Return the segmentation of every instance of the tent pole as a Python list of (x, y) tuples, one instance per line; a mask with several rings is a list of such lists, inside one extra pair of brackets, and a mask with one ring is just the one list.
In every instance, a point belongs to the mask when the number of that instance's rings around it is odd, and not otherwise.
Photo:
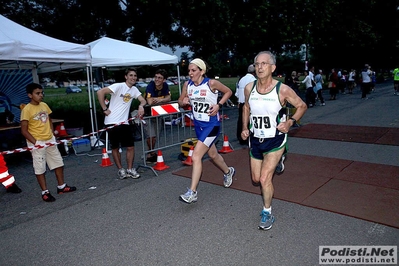
[(32, 70), (32, 74), (33, 82), (37, 83), (41, 83), (39, 81), (38, 72), (36, 67), (35, 66)]
[(179, 64), (177, 64), (177, 69), (178, 79), (179, 93), (179, 97), (181, 94), (181, 81), (180, 77)]
[(97, 132), (94, 130), (93, 115), (92, 99), (91, 95), (92, 96), (91, 92), (92, 93), (90, 89), (91, 85), (91, 65), (86, 67), (88, 81), (87, 79), (87, 86), (89, 98), (89, 106), (91, 122), (91, 131), (94, 135), (94, 132)]
[[(96, 99), (94, 91), (94, 88), (92, 91), (93, 94), (92, 95), (93, 97), (92, 98), (93, 108), (92, 106), (94, 118), (94, 126), (95, 132), (98, 132), (98, 124), (97, 117), (96, 106), (96, 102), (95, 98)], [(94, 85), (93, 81), (92, 72), (93, 71), (90, 71), (91, 75), (92, 84)]]

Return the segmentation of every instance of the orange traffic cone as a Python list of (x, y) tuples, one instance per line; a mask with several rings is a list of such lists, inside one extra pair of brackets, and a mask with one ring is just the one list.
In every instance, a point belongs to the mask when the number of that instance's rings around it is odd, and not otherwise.
[(55, 137), (59, 137), (60, 125), (57, 125), (55, 128), (53, 134), (54, 132)]
[(111, 166), (112, 164), (112, 162), (111, 162), (107, 152), (106, 148), (103, 148), (102, 153), (102, 162), (101, 166), (104, 167)]
[(165, 165), (162, 154), (161, 150), (158, 150), (157, 161), (156, 165), (153, 168), (156, 170), (160, 171), (170, 168), (170, 166)]
[(185, 159), (187, 160), (181, 161), (184, 163), (182, 164), (189, 165), (191, 166), (193, 164), (192, 160), (192, 156), (194, 148), (194, 146), (193, 144), (190, 148), (188, 155), (189, 156)]
[(68, 135), (65, 128), (63, 123), (60, 123), (60, 128), (59, 126), (58, 134), (60, 137), (67, 136), (68, 136)]
[(233, 151), (230, 147), (230, 146), (227, 135), (224, 135), (224, 137), (223, 146), (221, 150), (219, 150), (219, 153), (226, 153), (233, 152)]

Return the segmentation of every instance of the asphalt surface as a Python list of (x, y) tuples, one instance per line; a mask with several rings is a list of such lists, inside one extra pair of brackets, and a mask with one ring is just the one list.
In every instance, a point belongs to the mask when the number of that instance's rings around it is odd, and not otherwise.
[[(53, 172), (47, 172), (47, 182), (50, 190), (57, 200), (53, 203), (45, 203), (40, 196), (40, 189), (36, 181), (29, 155), (8, 156), (9, 172), (14, 175), (23, 192), (19, 194), (6, 193), (3, 187), (0, 192), (0, 265), (313, 265), (319, 265), (319, 245), (349, 245), (364, 246), (399, 245), (399, 229), (275, 199), (272, 205), (276, 221), (270, 231), (257, 230), (262, 206), (261, 196), (203, 182), (198, 187), (199, 201), (190, 205), (178, 201), (178, 196), (185, 192), (191, 180), (171, 173), (185, 166), (178, 159), (181, 147), (172, 147), (162, 151), (164, 160), (170, 168), (155, 175), (150, 169), (138, 168), (142, 177), (138, 179), (118, 180), (116, 166), (101, 167), (101, 147), (79, 157), (74, 154), (64, 157), (66, 182), (79, 188), (75, 193), (56, 195), (56, 181)], [(361, 100), (359, 88), (351, 95), (339, 95), (336, 101), (326, 101), (326, 106), (317, 106), (309, 109), (301, 121), (302, 125), (310, 123), (390, 127), (399, 128), (398, 96), (394, 96), (392, 81), (376, 85), (376, 91), (370, 94), (368, 100)], [(398, 146), (353, 143), (296, 138), (289, 138), (289, 152), (303, 154), (399, 166)], [(229, 142), (234, 149), (242, 148), (236, 139), (235, 132), (238, 110), (234, 108), (223, 108), (230, 119), (224, 121), (224, 131), (229, 137)], [(141, 143), (137, 143), (136, 166), (141, 164), (140, 157)], [(248, 176), (235, 176), (235, 178), (251, 178)], [(329, 99), (328, 92), (324, 92), (325, 99)], [(218, 143), (218, 149), (222, 146), (222, 139)]]

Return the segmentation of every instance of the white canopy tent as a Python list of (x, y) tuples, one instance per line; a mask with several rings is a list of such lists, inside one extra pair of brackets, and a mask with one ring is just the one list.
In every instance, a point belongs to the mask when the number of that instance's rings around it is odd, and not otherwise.
[(22, 26), (0, 15), (0, 69), (32, 69), (34, 82), (38, 82), (37, 73), (42, 73), (80, 67), (88, 66), (91, 62), (90, 46), (72, 43), (56, 39), (42, 34)]
[[(164, 53), (142, 46), (131, 43), (104, 37), (85, 45), (78, 44), (67, 42), (50, 37), (34, 31), (20, 25), (0, 15), (0, 69), (31, 69), (34, 82), (39, 82), (37, 74), (40, 73), (52, 72), (69, 69), (76, 69), (82, 67), (87, 67), (88, 85), (92, 82), (92, 67), (103, 67), (112, 68), (143, 65), (152, 65), (173, 64), (177, 64), (177, 71), (179, 76), (178, 60), (177, 56)], [(96, 115), (92, 110), (94, 95), (89, 94), (90, 105), (92, 121), (92, 129), (94, 132), (93, 123), (93, 114)]]
[[(179, 92), (180, 90), (180, 76), (178, 64), (178, 57), (175, 55), (171, 55), (151, 49), (147, 47), (106, 37), (103, 37), (90, 43), (86, 44), (91, 47), (92, 62), (91, 66), (112, 69), (116, 69), (125, 68), (131, 66), (156, 65), (173, 64), (177, 66), (177, 70), (179, 82)], [(95, 99), (94, 94), (91, 98)], [(91, 106), (95, 105), (92, 102)], [(93, 90), (89, 90), (93, 93)]]
[[(24, 27), (1, 15), (0, 16), (0, 69), (8, 70), (13, 69), (23, 69), (32, 71), (32, 77), (34, 82), (39, 83), (38, 73), (52, 72), (69, 69), (82, 67), (87, 69), (87, 75), (91, 60), (90, 46), (68, 42), (53, 38)], [(21, 90), (21, 86), (15, 86), (17, 89)], [(9, 92), (12, 94), (21, 92)], [(24, 88), (22, 93), (25, 94)]]
[(178, 57), (174, 55), (171, 55), (157, 51), (147, 47), (124, 41), (116, 40), (108, 37), (104, 37), (87, 44), (91, 47), (92, 63), (92, 67), (105, 67), (109, 68), (126, 66), (149, 65), (178, 64)]

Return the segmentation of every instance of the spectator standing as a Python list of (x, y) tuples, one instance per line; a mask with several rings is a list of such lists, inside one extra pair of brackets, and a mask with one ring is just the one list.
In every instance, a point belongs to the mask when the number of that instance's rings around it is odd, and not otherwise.
[[(184, 83), (181, 94), (178, 101), (180, 106), (184, 107), (191, 104), (194, 122), (194, 127), (198, 140), (192, 155), (192, 174), (190, 187), (185, 194), (180, 195), (180, 200), (189, 203), (197, 202), (198, 196), (197, 189), (202, 173), (202, 162), (203, 156), (207, 153), (213, 163), (224, 173), (223, 182), (225, 187), (230, 187), (233, 181), (233, 177), (235, 173), (235, 168), (227, 166), (223, 158), (218, 152), (216, 148), (215, 142), (219, 135), (221, 130), (220, 126), (221, 120), (219, 112), (223, 105), (232, 96), (232, 91), (218, 80), (207, 78), (205, 74), (207, 69), (205, 62), (201, 59), (197, 58), (189, 62), (188, 69), (190, 79)], [(224, 93), (218, 103), (218, 92)]]
[(395, 68), (393, 72), (394, 84), (394, 95), (399, 95), (399, 68)]
[(248, 141), (244, 141), (241, 136), (242, 128), (242, 111), (245, 101), (244, 89), (247, 84), (256, 80), (255, 73), (255, 68), (253, 64), (249, 65), (247, 70), (247, 74), (240, 79), (238, 83), (237, 88), (235, 95), (238, 99), (238, 111), (237, 130), (236, 134), (240, 144), (243, 145), (248, 145)]
[[(130, 68), (125, 70), (125, 82), (115, 83), (107, 87), (105, 87), (97, 91), (97, 94), (100, 105), (105, 116), (104, 123), (105, 127), (111, 127), (108, 131), (112, 152), (112, 156), (118, 171), (119, 178), (124, 179), (128, 177), (135, 178), (141, 177), (133, 167), (134, 157), (134, 146), (133, 129), (128, 120), (131, 104), (133, 99), (137, 99), (141, 102), (138, 108), (138, 114), (141, 118), (144, 114), (144, 106), (146, 102), (140, 91), (134, 85), (137, 80), (137, 70)], [(126, 155), (127, 169), (122, 167), (121, 156), (119, 149), (125, 147), (126, 147)], [(105, 95), (111, 95), (111, 98), (109, 102), (109, 108), (105, 103)]]
[(348, 92), (349, 94), (353, 94), (353, 89), (355, 86), (356, 71), (353, 69), (352, 68), (349, 74), (348, 81)]
[[(149, 83), (146, 88), (145, 98), (148, 105), (152, 106), (169, 103), (171, 100), (171, 93), (168, 85), (166, 82), (167, 77), (167, 73), (165, 69), (158, 69), (155, 73), (154, 80)], [(150, 118), (147, 125), (145, 126), (146, 132), (146, 142), (149, 150), (153, 150), (155, 147), (156, 141), (158, 137), (159, 131), (162, 127), (162, 119), (156, 118)], [(155, 151), (148, 154), (147, 161), (152, 162), (157, 162), (157, 155)]]
[(368, 99), (367, 96), (368, 93), (369, 95), (371, 84), (371, 72), (368, 64), (366, 64), (361, 73), (362, 83), (361, 85), (362, 93), (361, 99)]
[(15, 179), (13, 175), (9, 174), (7, 165), (2, 154), (0, 152), (0, 181), (4, 187), (5, 187), (7, 192), (12, 193), (19, 193), (23, 191), (16, 185)]
[(369, 67), (371, 74), (370, 79), (371, 77), (371, 84), (370, 88), (373, 93), (375, 91), (376, 79), (376, 72), (370, 67)]
[(292, 71), (291, 74), (292, 75), (287, 75), (285, 79), (284, 83), (291, 88), (298, 94), (296, 95), (300, 95), (299, 89), (299, 85), (302, 83), (299, 80), (299, 78), (296, 71)]
[[(250, 160), (251, 178), (254, 183), (260, 183), (263, 201), (263, 207), (260, 215), (261, 219), (258, 228), (262, 230), (267, 230), (271, 228), (275, 219), (272, 213), (272, 198), (274, 193), (274, 189), (272, 181), (276, 168), (278, 164), (283, 164), (283, 158), (287, 144), (287, 134), (291, 126), (302, 117), (307, 108), (305, 103), (301, 99), (290, 87), (277, 80), (273, 79), (272, 74), (276, 68), (276, 62), (275, 55), (268, 51), (262, 51), (255, 57), (254, 62), (256, 72), (257, 80), (248, 84), (245, 88), (245, 103), (243, 111), (243, 124), (242, 139), (250, 138)], [(287, 102), (291, 103), (296, 109), (296, 113), (289, 119), (280, 110), (286, 106)]]
[[(57, 194), (61, 194), (75, 191), (77, 187), (68, 186), (64, 181), (64, 165), (62, 157), (56, 145), (45, 145), (48, 143), (53, 143), (57, 141), (53, 133), (53, 124), (50, 116), (52, 111), (46, 103), (42, 102), (44, 96), (41, 84), (31, 83), (26, 86), (26, 92), (31, 101), (21, 110), (21, 132), (27, 141), (27, 145), (31, 152), (33, 161), (33, 166), (36, 177), (42, 192), (42, 199), (47, 202), (52, 202), (56, 200), (51, 194), (47, 188), (46, 177), (45, 179), (46, 165), (47, 164), (50, 170), (54, 170), (58, 183), (57, 190)], [(40, 149), (36, 147), (40, 145)]]
[(348, 73), (347, 70), (343, 70), (342, 72), (342, 76), (340, 78), (340, 88), (341, 94), (346, 94), (347, 82), (348, 77)]
[(317, 95), (319, 100), (320, 100), (320, 104), (321, 106), (325, 106), (325, 102), (323, 96), (322, 90), (324, 82), (323, 79), (322, 74), (322, 70), (320, 69), (318, 74), (315, 77), (315, 81), (316, 85), (314, 90)]
[(306, 89), (305, 100), (308, 108), (309, 107), (313, 107), (315, 104), (315, 94), (313, 90), (313, 87), (311, 75), (308, 73), (311, 73), (305, 70), (304, 72), (305, 76), (305, 79), (301, 81), (304, 85), (305, 84)]
[(312, 86), (313, 88), (315, 84), (314, 83), (314, 71), (315, 71), (313, 66), (311, 67), (310, 67), (309, 71), (309, 75), (312, 82)]
[(328, 86), (330, 94), (330, 100), (336, 100), (336, 96), (338, 92), (337, 83), (338, 85), (339, 80), (338, 76), (334, 68), (331, 70), (331, 74), (329, 76), (329, 81)]

